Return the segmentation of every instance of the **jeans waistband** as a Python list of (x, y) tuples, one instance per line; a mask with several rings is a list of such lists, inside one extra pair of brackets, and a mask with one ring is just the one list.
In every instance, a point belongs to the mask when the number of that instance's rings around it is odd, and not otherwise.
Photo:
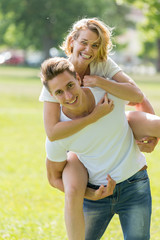
[(97, 190), (100, 186), (101, 185), (96, 185), (89, 183), (88, 182), (87, 187)]
[[(100, 186), (101, 185), (95, 185), (88, 182), (87, 187), (97, 190)], [(146, 164), (145, 166), (138, 171), (138, 172), (141, 171), (148, 169), (147, 168)], [(126, 180), (127, 180), (127, 179), (126, 178)], [(106, 185), (105, 186), (106, 188)]]

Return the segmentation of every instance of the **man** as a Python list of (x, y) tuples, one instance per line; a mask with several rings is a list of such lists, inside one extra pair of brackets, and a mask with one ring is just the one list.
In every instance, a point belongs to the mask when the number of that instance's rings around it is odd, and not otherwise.
[[(102, 199), (96, 200), (95, 195), (91, 193), (91, 197), (85, 196), (90, 199), (84, 199), (85, 231), (85, 239), (88, 240), (100, 239), (114, 214), (119, 214), (125, 240), (133, 240), (131, 239), (142, 240), (149, 239), (151, 210), (151, 199), (149, 181), (146, 169), (146, 161), (144, 156), (140, 151), (136, 144), (125, 114), (125, 107), (126, 101), (117, 98), (109, 94), (110, 101), (105, 95), (104, 100), (99, 104), (98, 112), (100, 112), (101, 118), (78, 132), (69, 137), (53, 142), (46, 140), (47, 164), (48, 177), (51, 185), (63, 191), (67, 181), (71, 184), (69, 171), (65, 174), (62, 182), (62, 172), (65, 171), (67, 161), (67, 152), (71, 151), (75, 152), (79, 159), (88, 170), (89, 180), (89, 188), (96, 192), (94, 189), (102, 189)], [(42, 79), (43, 83), (56, 98), (61, 105), (61, 121), (66, 121), (88, 115), (94, 111), (98, 102), (105, 94), (104, 90), (97, 88), (81, 88), (72, 65), (67, 59), (57, 58), (53, 58), (42, 63)], [(114, 183), (111, 177), (117, 182), (113, 195), (109, 196), (112, 192), (114, 188)], [(86, 182), (79, 174), (83, 188)], [(111, 192), (104, 186), (111, 182), (110, 186)], [(109, 174), (107, 181), (106, 178), (107, 174)], [(104, 197), (104, 192), (108, 197)]]

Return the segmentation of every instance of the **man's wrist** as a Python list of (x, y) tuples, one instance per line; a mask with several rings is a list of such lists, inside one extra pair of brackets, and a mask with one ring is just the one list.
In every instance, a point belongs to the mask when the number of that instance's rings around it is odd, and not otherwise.
[(91, 200), (95, 200), (95, 191), (97, 191), (91, 188), (87, 187), (86, 190), (84, 197), (85, 198)]

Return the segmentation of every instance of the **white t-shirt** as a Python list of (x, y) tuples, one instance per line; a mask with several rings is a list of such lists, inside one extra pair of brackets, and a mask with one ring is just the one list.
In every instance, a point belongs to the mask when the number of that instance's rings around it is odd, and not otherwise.
[[(100, 62), (91, 62), (90, 67), (90, 75), (97, 75), (106, 78), (110, 78), (111, 80), (113, 76), (120, 71), (121, 71), (121, 69), (112, 59), (108, 57), (106, 61)], [(47, 89), (43, 86), (41, 93), (39, 97), (39, 101), (42, 101), (57, 102), (56, 98), (53, 97), (55, 96), (51, 96), (51, 95)]]
[[(114, 108), (112, 112), (100, 119), (96, 122), (87, 126), (78, 132), (67, 138), (51, 142), (46, 138), (46, 150), (48, 159), (52, 161), (59, 162), (67, 160), (67, 151), (72, 151), (76, 153), (79, 159), (84, 165), (87, 169), (89, 174), (89, 182), (96, 185), (107, 184), (107, 179), (106, 181), (107, 174), (110, 174), (113, 179), (118, 183), (123, 181), (130, 177), (140, 170), (146, 163), (145, 157), (140, 151), (135, 142), (132, 131), (129, 126), (125, 114), (125, 101), (108, 94), (108, 97), (114, 101)], [(96, 104), (104, 96), (105, 91), (101, 89), (96, 87), (97, 88), (90, 88), (95, 98)], [(67, 121), (72, 120), (65, 116), (61, 110), (61, 121)]]

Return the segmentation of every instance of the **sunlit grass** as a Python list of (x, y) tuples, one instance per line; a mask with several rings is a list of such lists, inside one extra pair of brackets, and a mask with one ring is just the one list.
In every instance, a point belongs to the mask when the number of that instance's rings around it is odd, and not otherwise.
[[(44, 146), (45, 138), (45, 134), (43, 126), (43, 105), (37, 100), (41, 89), (41, 84), (38, 77), (39, 73), (39, 69), (0, 67), (0, 145), (1, 146), (0, 155), (0, 240), (66, 240), (63, 212), (64, 208), (64, 194), (50, 187), (47, 181), (45, 167), (45, 150)], [(148, 169), (151, 181), (153, 204), (153, 208), (151, 232), (151, 240), (156, 240), (160, 239), (160, 197), (159, 190), (160, 148), (160, 143), (152, 154), (146, 154), (149, 168)], [(137, 82), (148, 97), (153, 105), (156, 109), (156, 113), (160, 115), (160, 81), (148, 81), (143, 82), (141, 77)], [(119, 240), (123, 239), (121, 228), (117, 216), (115, 216), (109, 226), (102, 239), (105, 240)]]

